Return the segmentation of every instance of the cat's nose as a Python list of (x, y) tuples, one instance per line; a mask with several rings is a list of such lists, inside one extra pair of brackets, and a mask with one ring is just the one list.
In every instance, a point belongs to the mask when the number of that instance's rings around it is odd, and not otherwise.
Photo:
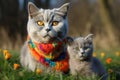
[(47, 28), (46, 30), (47, 32), (51, 31), (51, 29)]
[(81, 54), (84, 54), (86, 52), (81, 52)]
[(81, 47), (80, 50), (81, 54), (84, 54), (85, 52)]

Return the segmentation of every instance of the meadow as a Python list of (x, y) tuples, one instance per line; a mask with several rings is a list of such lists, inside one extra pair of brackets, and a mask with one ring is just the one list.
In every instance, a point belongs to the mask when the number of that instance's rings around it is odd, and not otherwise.
[[(73, 76), (69, 74), (42, 74), (42, 71), (38, 70), (35, 72), (31, 72), (26, 69), (25, 69), (20, 65), (19, 58), (19, 53), (17, 51), (5, 50), (0, 49), (0, 80), (100, 80), (100, 78), (92, 77), (88, 77), (88, 78), (81, 76)], [(99, 58), (101, 60), (105, 67), (108, 72), (108, 80), (120, 80), (120, 51), (118, 50), (104, 51), (106, 50), (98, 50), (93, 53), (93, 56)]]

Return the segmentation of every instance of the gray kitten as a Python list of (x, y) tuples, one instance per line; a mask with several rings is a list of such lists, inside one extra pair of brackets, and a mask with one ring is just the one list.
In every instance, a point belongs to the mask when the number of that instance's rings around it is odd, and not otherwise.
[[(45, 43), (45, 44), (53, 42), (58, 42), (64, 40), (66, 38), (68, 31), (67, 17), (67, 13), (69, 5), (69, 3), (64, 4), (64, 5), (59, 8), (49, 9), (42, 9), (42, 8), (40, 9), (36, 7), (33, 3), (29, 2), (28, 5), (28, 12), (29, 18), (28, 16), (27, 31), (29, 36), (32, 41), (39, 43)], [(23, 46), (21, 52), (20, 61), (23, 67), (24, 67), (30, 70), (35, 71), (36, 68), (38, 68), (42, 69), (43, 73), (45, 71), (51, 71), (51, 68), (49, 68), (45, 66), (36, 60), (35, 59), (30, 53), (30, 51), (28, 47), (28, 42), (26, 41)], [(61, 52), (66, 51), (66, 46), (65, 44), (62, 48), (61, 46), (61, 50), (57, 51), (54, 51), (53, 54), (56, 54)]]
[(73, 39), (75, 40), (69, 39), (68, 38), (69, 43), (68, 48), (68, 52), (70, 57), (69, 61), (71, 74), (74, 75), (78, 75), (76, 74), (83, 76), (92, 76), (96, 75), (100, 77), (103, 77), (102, 80), (107, 80), (107, 74), (103, 66), (100, 61), (96, 58), (92, 56), (93, 50), (93, 41), (92, 43), (93, 38), (93, 34), (89, 34), (88, 36), (84, 37), (80, 37)]

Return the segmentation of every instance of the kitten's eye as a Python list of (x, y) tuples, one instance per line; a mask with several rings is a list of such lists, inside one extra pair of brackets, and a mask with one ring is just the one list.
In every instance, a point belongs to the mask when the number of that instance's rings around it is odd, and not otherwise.
[(57, 21), (53, 21), (52, 24), (52, 26), (56, 26), (60, 23)]
[(42, 21), (37, 21), (37, 24), (40, 26), (44, 26), (44, 22)]
[(79, 47), (76, 47), (75, 50), (79, 50)]
[(88, 49), (90, 47), (84, 47), (84, 49)]

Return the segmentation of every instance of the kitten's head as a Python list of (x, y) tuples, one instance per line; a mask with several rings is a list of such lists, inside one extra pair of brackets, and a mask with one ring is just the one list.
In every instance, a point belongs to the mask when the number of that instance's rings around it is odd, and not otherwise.
[(40, 42), (42, 43), (46, 43), (53, 42), (57, 40), (60, 41), (58, 40), (62, 40), (66, 37), (68, 30), (67, 20), (66, 18), (69, 5), (69, 3), (64, 4), (64, 5), (59, 8), (49, 9), (42, 9), (42, 8), (40, 9), (36, 7), (33, 3), (29, 2), (28, 5), (28, 10), (29, 18), (28, 22), (27, 27), (28, 34), (33, 41), (40, 43)]
[(79, 37), (72, 40), (73, 39), (69, 39), (68, 42), (68, 52), (70, 56), (71, 57), (75, 59), (81, 60), (85, 60), (92, 57), (93, 49), (93, 41), (92, 43), (93, 39), (93, 34), (89, 34), (88, 36), (84, 37)]

